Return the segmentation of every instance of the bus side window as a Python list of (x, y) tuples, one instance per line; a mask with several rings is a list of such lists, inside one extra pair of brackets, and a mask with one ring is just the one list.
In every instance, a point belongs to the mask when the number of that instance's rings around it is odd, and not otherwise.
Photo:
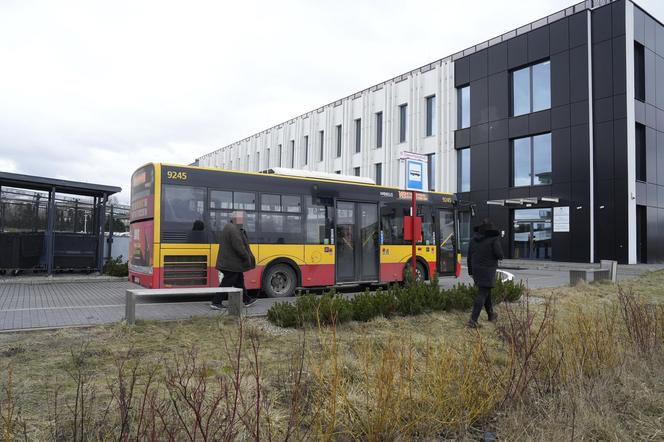
[(381, 210), (381, 226), (383, 237), (383, 243), (387, 245), (391, 244), (393, 245), (404, 244), (403, 233), (403, 217), (408, 214), (408, 209), (404, 209), (401, 207), (383, 207)]
[(320, 205), (314, 205), (311, 196), (305, 196), (306, 220), (305, 218), (306, 236), (306, 244), (331, 244), (331, 232), (332, 224), (331, 217), (332, 209), (330, 206)]

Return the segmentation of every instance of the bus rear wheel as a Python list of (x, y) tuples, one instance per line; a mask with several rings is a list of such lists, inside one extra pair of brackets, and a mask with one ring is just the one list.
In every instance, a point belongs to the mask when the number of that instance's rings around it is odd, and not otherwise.
[(266, 295), (271, 298), (284, 297), (289, 297), (294, 294), (297, 284), (297, 279), (295, 271), (288, 265), (282, 263), (269, 267), (264, 276), (263, 281), (263, 289)]
[[(425, 268), (421, 262), (417, 261), (416, 264), (416, 280), (419, 281), (424, 281), (426, 278), (426, 272)], [(411, 265), (409, 261), (405, 266), (404, 269), (404, 281), (405, 283), (407, 277), (411, 274)]]

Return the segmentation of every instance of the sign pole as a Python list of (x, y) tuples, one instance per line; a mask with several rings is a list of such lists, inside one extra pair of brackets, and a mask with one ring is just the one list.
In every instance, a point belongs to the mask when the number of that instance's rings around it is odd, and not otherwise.
[(414, 282), (416, 279), (416, 242), (417, 238), (416, 231), (416, 224), (415, 219), (417, 216), (416, 196), (416, 192), (412, 190), (412, 199), (411, 203), (412, 217), (412, 235), (411, 239), (412, 245), (411, 268), (412, 276)]

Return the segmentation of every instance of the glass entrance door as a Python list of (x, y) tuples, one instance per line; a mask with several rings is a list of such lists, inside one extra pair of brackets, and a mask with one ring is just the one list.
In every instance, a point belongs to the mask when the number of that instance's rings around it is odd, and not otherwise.
[(438, 240), (438, 269), (440, 274), (454, 274), (455, 270), (456, 248), (455, 227), (454, 210), (439, 210), (438, 219), (439, 227)]
[(378, 281), (378, 261), (379, 257), (378, 230), (378, 220), (377, 203), (361, 203), (338, 201), (336, 212), (336, 270), (337, 282), (372, 281)]
[(512, 252), (512, 258), (517, 259), (552, 259), (552, 208), (539, 208), (537, 209), (517, 209), (513, 211)]

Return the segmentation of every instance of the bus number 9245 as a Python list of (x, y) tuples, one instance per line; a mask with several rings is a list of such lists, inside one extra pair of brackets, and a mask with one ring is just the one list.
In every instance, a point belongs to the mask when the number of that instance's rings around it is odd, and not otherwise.
[(167, 171), (167, 177), (168, 179), (181, 180), (187, 180), (187, 172), (177, 171)]

